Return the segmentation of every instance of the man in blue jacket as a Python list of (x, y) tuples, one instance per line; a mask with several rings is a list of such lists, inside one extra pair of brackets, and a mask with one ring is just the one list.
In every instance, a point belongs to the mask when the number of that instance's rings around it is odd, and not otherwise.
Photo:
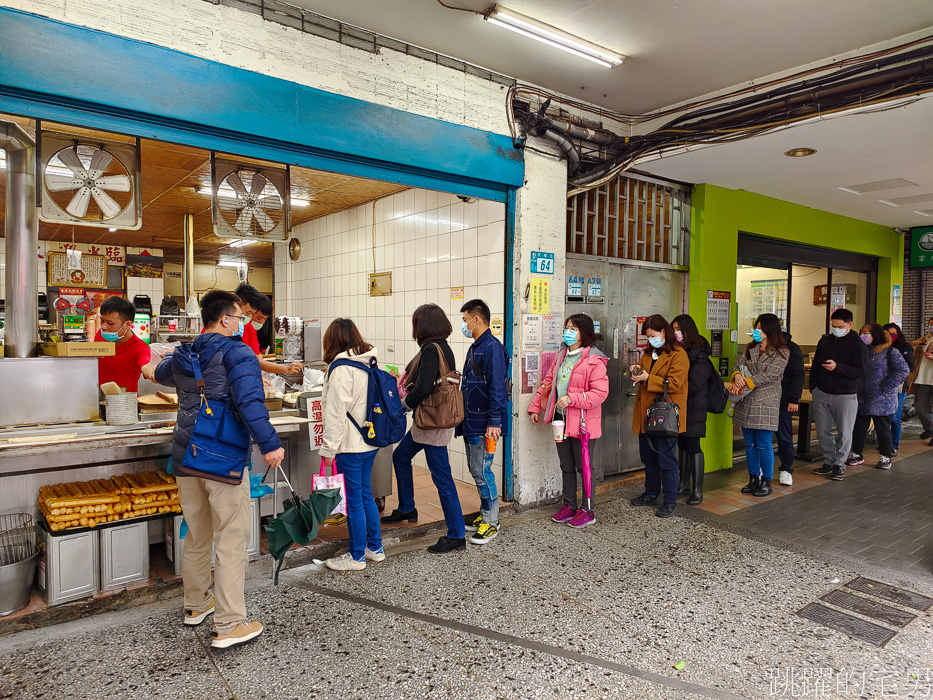
[(462, 319), (461, 330), (465, 337), (474, 339), (468, 351), (461, 383), (464, 402), (464, 419), (456, 433), (465, 439), (467, 463), (478, 489), (482, 507), (478, 515), (465, 517), (465, 530), (474, 533), (469, 542), (479, 545), (487, 543), (499, 533), (499, 506), (496, 483), (492, 468), (496, 444), (499, 438), (507, 436), (507, 410), (508, 394), (506, 386), (508, 361), (504, 347), (492, 334), (489, 328), (491, 311), (481, 299), (473, 299), (461, 307)]
[[(185, 615), (184, 625), (198, 625), (214, 613), (212, 647), (224, 648), (247, 642), (263, 633), (262, 623), (246, 619), (245, 585), (251, 517), (249, 480), (244, 477), (249, 467), (249, 456), (241, 463), (231, 463), (223, 475), (198, 471), (196, 453), (190, 463), (182, 464), (203, 400), (217, 407), (222, 402), (232, 405), (263, 453), (267, 464), (276, 468), (283, 461), (284, 451), (265, 407), (262, 380), (256, 354), (242, 342), (244, 319), (234, 294), (220, 290), (207, 293), (200, 302), (205, 330), (192, 344), (189, 353), (181, 349), (163, 359), (155, 370), (156, 382), (177, 388), (179, 410), (173, 436), (173, 455), (182, 511), (188, 526), (182, 561)], [(212, 543), (215, 549), (214, 594), (210, 592)], [(195, 361), (200, 371), (196, 373), (192, 367)]]

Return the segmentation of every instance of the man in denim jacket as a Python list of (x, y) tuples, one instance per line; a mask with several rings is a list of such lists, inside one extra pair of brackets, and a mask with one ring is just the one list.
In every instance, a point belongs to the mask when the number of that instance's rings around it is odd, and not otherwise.
[[(499, 505), (496, 483), (492, 469), (496, 440), (507, 435), (508, 429), (507, 411), (508, 393), (506, 383), (509, 363), (504, 347), (490, 332), (490, 308), (479, 298), (464, 303), (461, 309), (462, 317), (461, 332), (474, 341), (467, 353), (461, 384), (464, 401), (464, 420), (455, 433), (464, 437), (468, 467), (478, 488), (481, 504), (480, 514), (465, 517), (465, 530), (476, 533), (470, 538), (470, 543), (482, 545), (497, 536), (499, 524)], [(487, 450), (487, 439), (492, 450)]]

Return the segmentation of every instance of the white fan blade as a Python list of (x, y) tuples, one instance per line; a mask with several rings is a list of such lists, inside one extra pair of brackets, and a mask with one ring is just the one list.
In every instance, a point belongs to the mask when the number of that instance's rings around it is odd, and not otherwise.
[(261, 198), (257, 201), (257, 205), (263, 209), (267, 210), (271, 209), (275, 209), (277, 210), (282, 208), (282, 203), (281, 198), (277, 195), (273, 195)]
[(77, 178), (85, 179), (88, 176), (83, 164), (77, 154), (76, 147), (64, 149), (57, 154), (58, 159), (73, 172)]
[(259, 173), (255, 173), (252, 179), (250, 192), (254, 197), (259, 195), (261, 193), (267, 182), (267, 178)]
[(67, 207), (65, 212), (76, 218), (82, 218), (86, 215), (91, 195), (90, 187), (83, 187), (76, 193)]
[(103, 173), (113, 160), (113, 157), (109, 152), (99, 149), (93, 154), (88, 172), (89, 178), (96, 180)]
[(45, 176), (46, 184), (46, 189), (51, 192), (56, 192), (79, 189), (84, 185), (84, 180), (76, 178), (72, 176), (50, 174)]
[(249, 234), (253, 216), (253, 212), (252, 208), (245, 208), (238, 217), (234, 226), (237, 231), (244, 234)]
[(114, 175), (97, 179), (95, 182), (96, 187), (103, 190), (122, 192), (127, 192), (131, 191), (131, 181), (128, 175)]
[(95, 186), (90, 192), (105, 218), (109, 219), (119, 214), (122, 208), (112, 197)]
[(275, 224), (271, 217), (268, 216), (265, 211), (259, 208), (254, 208), (254, 215), (263, 232), (267, 233), (274, 228)]
[(227, 181), (237, 194), (240, 197), (244, 199), (247, 197), (247, 191), (240, 177), (239, 172), (236, 172), (227, 177)]

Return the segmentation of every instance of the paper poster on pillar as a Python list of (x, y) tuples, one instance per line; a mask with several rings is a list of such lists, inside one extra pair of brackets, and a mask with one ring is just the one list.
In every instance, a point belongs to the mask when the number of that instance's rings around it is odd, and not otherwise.
[(540, 316), (536, 315), (523, 315), (522, 348), (524, 352), (540, 352), (542, 348), (542, 320)]
[(545, 278), (532, 278), (531, 280), (529, 301), (531, 314), (545, 315), (549, 314), (550, 294), (550, 280)]

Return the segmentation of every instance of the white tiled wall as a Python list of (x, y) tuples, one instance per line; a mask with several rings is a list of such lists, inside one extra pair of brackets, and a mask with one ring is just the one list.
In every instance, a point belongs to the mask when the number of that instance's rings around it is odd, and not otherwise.
[(149, 296), (154, 313), (158, 313), (161, 301), (163, 297), (163, 278), (130, 277), (125, 278), (127, 294), (127, 299), (132, 302), (135, 295), (144, 294)]
[[(466, 203), (451, 195), (416, 188), (365, 205), (312, 221), (295, 228), (294, 234), (302, 243), (301, 258), (296, 262), (289, 261), (284, 246), (276, 246), (276, 300), (286, 300), (286, 314), (321, 318), (324, 329), (335, 317), (352, 317), (366, 340), (378, 349), (381, 362), (404, 368), (419, 349), (411, 337), (411, 314), (422, 303), (436, 303), (446, 310), (454, 330), (449, 340), (461, 369), (470, 341), (460, 331), (460, 308), (464, 301), (478, 297), (487, 302), (494, 316), (504, 320), (505, 238), (505, 204), (486, 201)], [(385, 297), (370, 297), (368, 276), (374, 269), (393, 272), (393, 294)], [(453, 441), (450, 448), (454, 478), (472, 481), (465, 465), (462, 441)], [(451, 299), (451, 287), (464, 287), (463, 298)]]

